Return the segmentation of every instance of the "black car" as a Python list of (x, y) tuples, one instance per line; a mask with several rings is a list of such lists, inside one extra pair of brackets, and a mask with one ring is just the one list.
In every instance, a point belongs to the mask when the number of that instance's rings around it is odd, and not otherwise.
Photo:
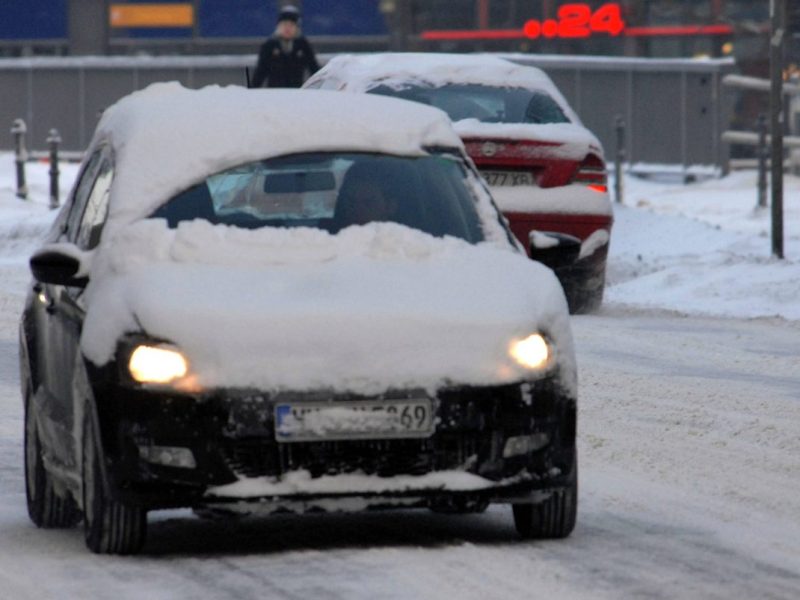
[[(574, 528), (577, 502), (576, 371), (566, 301), (553, 272), (528, 258), (514, 240), (443, 112), (395, 99), (309, 91), (278, 91), (211, 88), (193, 92), (169, 83), (138, 92), (105, 111), (76, 183), (45, 244), (30, 260), (34, 277), (20, 325), (21, 384), (25, 407), (25, 465), (28, 514), (40, 528), (69, 527), (83, 520), (87, 546), (98, 553), (135, 553), (143, 547), (149, 510), (189, 506), (199, 513), (258, 513), (420, 507), (452, 512), (482, 511), (490, 502), (512, 503), (516, 527), (524, 537), (565, 537)], [(556, 246), (547, 249), (553, 264), (577, 250)]]

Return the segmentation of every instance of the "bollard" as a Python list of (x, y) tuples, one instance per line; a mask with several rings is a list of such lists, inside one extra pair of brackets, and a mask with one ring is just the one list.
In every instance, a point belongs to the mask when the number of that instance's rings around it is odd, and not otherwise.
[(26, 199), (28, 194), (25, 175), (25, 164), (28, 158), (25, 140), (25, 136), (27, 129), (25, 122), (21, 119), (16, 119), (12, 125), (11, 132), (14, 137), (15, 145), (15, 155), (17, 182), (17, 189), (16, 194), (18, 198)]
[(49, 147), (50, 161), (50, 168), (49, 172), (50, 178), (50, 209), (55, 209), (59, 207), (59, 164), (58, 151), (61, 140), (59, 133), (57, 129), (51, 129), (46, 141)]
[(762, 208), (767, 208), (767, 161), (770, 151), (767, 145), (767, 120), (766, 115), (762, 113), (758, 117), (757, 121), (758, 139), (757, 153), (758, 167), (758, 183), (757, 181), (758, 196), (757, 207)]
[(623, 164), (626, 155), (625, 148), (625, 124), (621, 116), (617, 115), (615, 118), (616, 140), (615, 178), (615, 198), (616, 202), (621, 204), (623, 201)]

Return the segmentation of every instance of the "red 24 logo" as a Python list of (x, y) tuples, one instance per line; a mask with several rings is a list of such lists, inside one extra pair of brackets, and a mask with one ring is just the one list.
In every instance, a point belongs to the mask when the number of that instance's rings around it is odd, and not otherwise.
[(536, 20), (530, 20), (525, 24), (524, 31), (528, 37), (535, 38), (542, 35), (546, 37), (581, 38), (589, 37), (592, 33), (606, 33), (613, 36), (619, 35), (623, 31), (625, 24), (622, 18), (619, 4), (609, 3), (603, 5), (593, 12), (589, 4), (579, 3), (564, 4), (558, 9), (557, 20), (547, 20), (543, 22)]

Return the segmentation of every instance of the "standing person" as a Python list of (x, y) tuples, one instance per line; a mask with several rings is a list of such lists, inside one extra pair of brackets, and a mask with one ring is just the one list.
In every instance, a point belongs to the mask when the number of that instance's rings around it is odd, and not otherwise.
[(299, 26), (300, 16), (299, 10), (295, 6), (287, 5), (280, 10), (275, 32), (260, 48), (258, 63), (250, 87), (258, 88), (263, 86), (266, 80), (266, 86), (271, 88), (282, 87), (299, 88), (303, 84), (306, 69), (311, 75), (318, 70), (319, 66), (312, 48), (307, 39), (301, 35)]

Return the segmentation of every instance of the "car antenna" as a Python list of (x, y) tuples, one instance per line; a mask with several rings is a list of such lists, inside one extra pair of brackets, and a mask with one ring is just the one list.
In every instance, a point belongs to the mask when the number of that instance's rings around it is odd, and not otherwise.
[(246, 86), (249, 90), (252, 86), (251, 85), (251, 80), (250, 76), (249, 67), (245, 67), (246, 85)]

